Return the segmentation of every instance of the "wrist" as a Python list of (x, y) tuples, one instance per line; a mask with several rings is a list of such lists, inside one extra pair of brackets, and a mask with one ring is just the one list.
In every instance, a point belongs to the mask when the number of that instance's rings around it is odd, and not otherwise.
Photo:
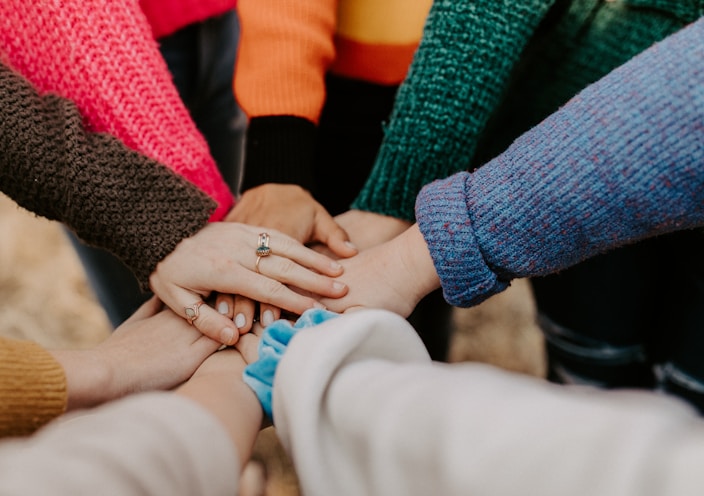
[(94, 350), (57, 350), (49, 352), (63, 369), (66, 378), (67, 400), (67, 410), (92, 407), (123, 395), (115, 390), (110, 369)]
[(351, 209), (335, 217), (336, 222), (347, 232), (351, 240), (359, 250), (364, 250), (393, 239), (408, 229), (413, 223), (401, 219), (373, 212)]
[(220, 422), (238, 451), (242, 456), (243, 465), (247, 460), (263, 422), (263, 411), (255, 394), (246, 384), (239, 379), (241, 372), (241, 368), (239, 373), (231, 372), (217, 372), (202, 374), (192, 378), (176, 390), (176, 394), (186, 397), (208, 411)]
[(439, 277), (435, 268), (434, 263), (424, 238), (417, 224), (415, 224), (398, 236), (399, 259), (406, 269), (401, 272), (409, 276), (406, 282), (407, 286), (410, 290), (413, 301), (418, 302), (425, 296), (441, 286)]

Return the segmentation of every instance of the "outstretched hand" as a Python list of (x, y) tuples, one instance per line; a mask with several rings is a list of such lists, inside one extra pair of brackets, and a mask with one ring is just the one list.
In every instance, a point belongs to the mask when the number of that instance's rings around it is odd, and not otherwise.
[(320, 203), (315, 200), (309, 192), (295, 184), (278, 184), (270, 183), (253, 188), (244, 192), (236, 205), (228, 215), (225, 220), (260, 226), (266, 226), (288, 235), (303, 244), (320, 243), (328, 247), (332, 253), (341, 258), (351, 257), (357, 253), (357, 249), (349, 243), (349, 236)]
[[(285, 234), (305, 245), (315, 245), (317, 250), (333, 259), (350, 257), (357, 253), (356, 247), (350, 243), (349, 237), (345, 231), (327, 211), (308, 191), (295, 184), (285, 184), (267, 183), (245, 191), (225, 220), (258, 226), (265, 226)], [(256, 304), (254, 300), (241, 294), (218, 294), (215, 308), (232, 308), (232, 316), (241, 334), (248, 332), (253, 322)], [(278, 307), (259, 301), (258, 319), (266, 326), (279, 318), (281, 313)]]
[(270, 255), (258, 257), (257, 252), (258, 239), (265, 229), (233, 222), (216, 222), (208, 225), (192, 237), (182, 240), (173, 252), (161, 261), (150, 277), (150, 285), (155, 294), (176, 313), (189, 321), (204, 334), (224, 344), (231, 345), (239, 339), (240, 331), (233, 321), (233, 310), (219, 311), (203, 303), (212, 293), (237, 294), (299, 314), (307, 309), (322, 306), (310, 294), (333, 299), (345, 294), (348, 288), (334, 278), (343, 272), (339, 263), (306, 247), (292, 238), (272, 229), (267, 229)]
[(344, 268), (344, 272), (339, 279), (347, 284), (349, 290), (346, 295), (338, 299), (323, 298), (320, 300), (329, 310), (340, 313), (361, 307), (386, 309), (407, 318), (421, 299), (433, 290), (440, 286), (440, 281), (424, 239), (417, 226), (416, 224), (390, 241), (362, 251), (356, 256), (340, 261)]
[(360, 250), (365, 250), (372, 247), (390, 240), (399, 235), (411, 226), (411, 222), (394, 217), (367, 211), (352, 209), (335, 216), (335, 220), (338, 225), (345, 229), (354, 245)]
[(59, 350), (51, 352), (64, 369), (66, 377), (69, 409), (93, 406), (134, 392), (169, 389), (185, 381), (207, 357), (217, 350), (220, 344), (199, 332), (170, 310), (164, 309), (161, 301), (154, 297), (145, 303), (127, 320), (95, 348), (87, 350)]
[(255, 393), (242, 381), (243, 371), (247, 364), (257, 360), (257, 345), (262, 329), (257, 324), (252, 332), (242, 337), (237, 348), (228, 348), (213, 354), (201, 365), (189, 380), (179, 387), (176, 393), (191, 399), (213, 414), (227, 431), (243, 465), (247, 462), (260, 428), (265, 426), (263, 412)]

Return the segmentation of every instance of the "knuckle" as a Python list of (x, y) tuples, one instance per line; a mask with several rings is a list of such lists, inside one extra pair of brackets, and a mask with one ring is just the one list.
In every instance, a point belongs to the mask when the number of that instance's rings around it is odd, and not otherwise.
[(196, 328), (203, 334), (216, 340), (219, 336), (220, 328), (217, 324), (218, 316), (211, 315), (211, 312), (202, 313), (193, 323)]
[(293, 261), (287, 258), (283, 258), (281, 262), (279, 270), (284, 278), (291, 275), (297, 266)]
[(266, 286), (266, 290), (267, 298), (261, 302), (266, 303), (274, 304), (274, 303), (282, 300), (287, 292), (287, 288), (281, 283), (277, 281), (273, 280), (269, 280)]
[(277, 250), (283, 253), (287, 253), (290, 251), (293, 241), (292, 239), (282, 233), (277, 231), (276, 235), (277, 245)]
[[(265, 288), (266, 294), (272, 296), (280, 294), (282, 288), (282, 284), (276, 280), (267, 278), (265, 282)], [(271, 300), (267, 301), (270, 302)]]

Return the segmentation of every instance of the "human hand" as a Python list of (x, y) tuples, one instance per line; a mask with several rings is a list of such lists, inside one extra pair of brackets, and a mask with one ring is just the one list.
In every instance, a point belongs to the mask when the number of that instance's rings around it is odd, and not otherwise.
[(260, 226), (266, 226), (288, 235), (303, 244), (320, 243), (328, 247), (336, 256), (344, 258), (355, 255), (358, 251), (349, 241), (349, 237), (322, 205), (315, 200), (309, 192), (295, 184), (280, 184), (268, 183), (245, 191), (225, 220)]
[[(214, 415), (227, 431), (231, 440), (235, 446), (243, 465), (247, 462), (259, 430), (263, 425), (263, 411), (255, 394), (242, 380), (243, 372), (247, 363), (256, 360), (256, 342), (259, 338), (255, 335), (261, 332), (261, 326), (255, 326), (254, 332), (247, 334), (238, 343), (238, 349), (228, 348), (217, 352), (208, 357), (188, 381), (175, 392), (190, 399)], [(242, 344), (243, 340), (250, 344)]]
[(257, 258), (256, 241), (264, 229), (239, 223), (215, 222), (205, 227), (195, 235), (180, 242), (174, 251), (158, 264), (156, 270), (150, 277), (150, 284), (155, 294), (179, 315), (191, 318), (193, 325), (204, 334), (224, 344), (231, 345), (239, 339), (239, 332), (233, 323), (231, 310), (224, 314), (202, 303), (213, 291), (225, 294), (239, 294), (299, 314), (307, 309), (321, 306), (310, 294), (334, 299), (345, 294), (347, 287), (332, 278), (342, 273), (342, 268), (337, 262), (304, 246), (284, 234), (269, 229), (271, 255)]
[(335, 220), (348, 234), (350, 239), (359, 250), (364, 250), (392, 239), (400, 234), (410, 227), (412, 223), (398, 218), (366, 211), (352, 209), (336, 216)]
[(407, 318), (421, 299), (433, 290), (440, 287), (440, 281), (424, 239), (416, 224), (388, 242), (361, 251), (358, 255), (339, 261), (344, 267), (344, 274), (339, 278), (346, 283), (349, 289), (345, 296), (335, 300), (324, 298), (320, 300), (329, 310), (340, 313), (362, 307), (387, 309)]
[(241, 336), (249, 332), (256, 323), (255, 316), (258, 306), (258, 311), (259, 321), (265, 326), (270, 324), (279, 318), (281, 314), (281, 309), (275, 305), (259, 302), (247, 297), (240, 295), (217, 293), (215, 301), (215, 307), (221, 314), (225, 315), (233, 321)]
[[(245, 191), (225, 220), (253, 225), (270, 227), (290, 236), (304, 244), (315, 244), (326, 249), (324, 254), (332, 258), (354, 256), (357, 252), (356, 248), (350, 243), (347, 234), (319, 202), (315, 200), (309, 192), (297, 185), (268, 183)], [(233, 318), (241, 335), (250, 330), (253, 321), (256, 305), (255, 301), (242, 295), (218, 294), (215, 308), (230, 309), (228, 315)], [(280, 318), (281, 308), (259, 301), (259, 319), (265, 326)]]
[(64, 368), (67, 382), (68, 398), (68, 409), (89, 407), (133, 393), (142, 391), (170, 389), (188, 379), (202, 362), (219, 348), (220, 344), (204, 335), (168, 309), (163, 310), (163, 303), (154, 296), (141, 306), (136, 312), (95, 348), (87, 350), (58, 350), (50, 352)]

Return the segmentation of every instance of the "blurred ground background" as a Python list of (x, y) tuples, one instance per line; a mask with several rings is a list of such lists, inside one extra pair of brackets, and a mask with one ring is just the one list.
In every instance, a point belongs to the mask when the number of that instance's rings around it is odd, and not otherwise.
[[(3, 317), (0, 333), (10, 337), (33, 340), (51, 348), (74, 347), (83, 348), (92, 346), (104, 339), (110, 331), (109, 323), (87, 284), (82, 268), (60, 225), (35, 216), (20, 208), (12, 201), (0, 194), (0, 313)], [(542, 339), (534, 323), (534, 306), (528, 281), (518, 280), (506, 291), (471, 309), (456, 309), (454, 317), (454, 331), (449, 354), (449, 361), (475, 360), (494, 364), (507, 369), (534, 375), (542, 375), (544, 371)], [(273, 428), (262, 431), (255, 450), (255, 458), (261, 461), (268, 474), (266, 496), (292, 496), (298, 494), (295, 475), (277, 440)]]

